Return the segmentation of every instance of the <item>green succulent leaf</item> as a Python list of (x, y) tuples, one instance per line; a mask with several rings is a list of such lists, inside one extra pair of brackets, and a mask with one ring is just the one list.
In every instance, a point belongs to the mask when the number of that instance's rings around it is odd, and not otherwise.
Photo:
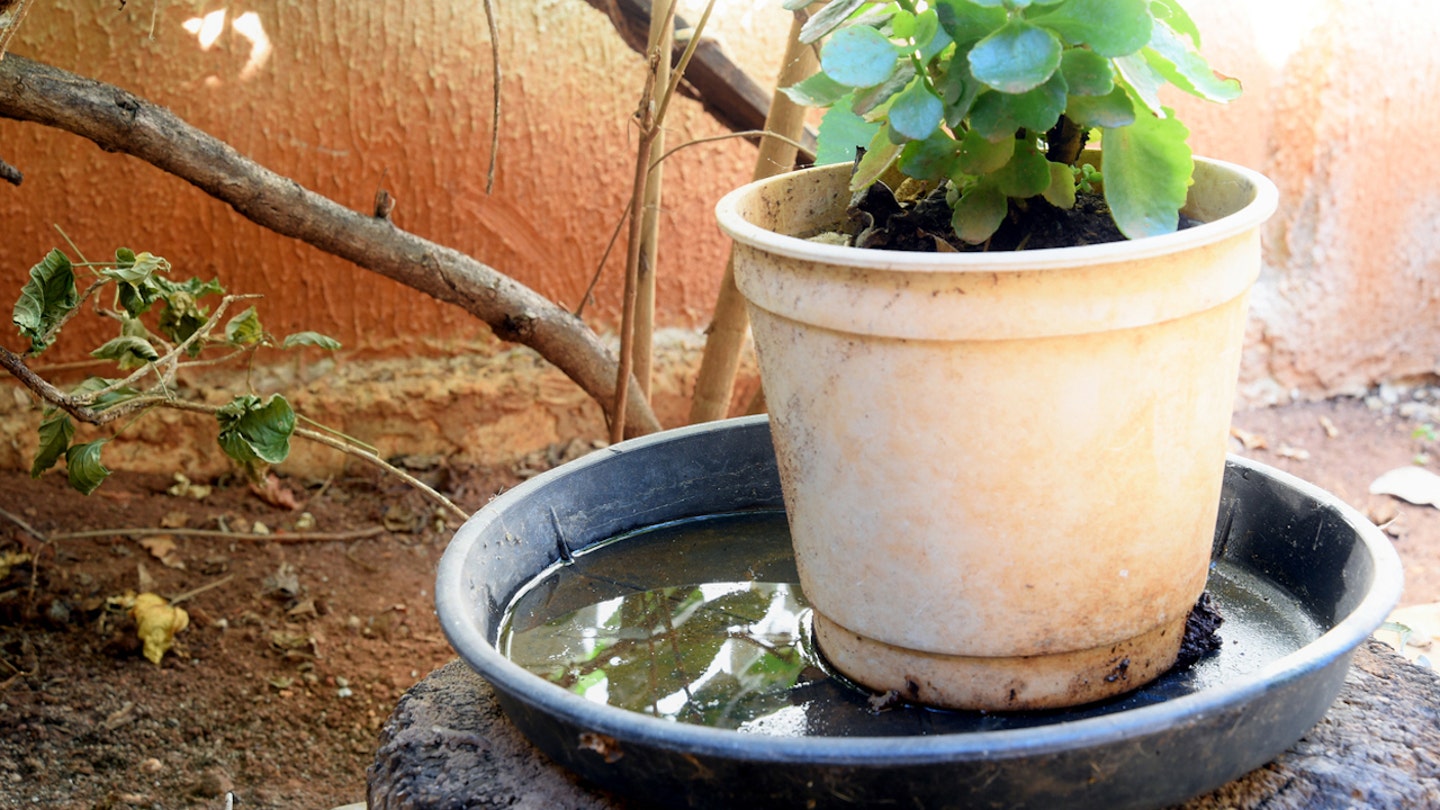
[(1020, 128), (1042, 133), (1052, 128), (1066, 108), (1067, 100), (1065, 80), (1057, 71), (1046, 83), (1025, 93), (1012, 95), (990, 91), (980, 94), (971, 110), (970, 120), (974, 129), (992, 141), (1014, 136)]
[(1188, 129), (1172, 116), (1161, 118), (1140, 114), (1132, 125), (1121, 128), (1102, 130), (1104, 162), (1104, 195), (1117, 225), (1126, 237), (1132, 239), (1174, 232), (1178, 223), (1178, 212), (1185, 202), (1193, 169), (1193, 158), (1187, 142)]
[(1160, 75), (1185, 92), (1209, 101), (1226, 102), (1233, 100), (1241, 95), (1241, 86), (1238, 80), (1217, 74), (1208, 63), (1184, 38), (1163, 22), (1157, 21), (1149, 48), (1144, 51), (1147, 61)]
[(1023, 199), (1039, 195), (1047, 189), (1051, 182), (1049, 162), (1033, 143), (1026, 141), (1016, 143), (1013, 155), (1006, 165), (994, 173), (994, 179), (1000, 191), (1008, 197)]
[(1008, 212), (1008, 199), (992, 184), (981, 182), (964, 192), (956, 203), (952, 220), (952, 224), (958, 236), (967, 243), (978, 244), (985, 242), (999, 227)]
[(1135, 111), (1129, 95), (1123, 88), (1115, 87), (1109, 94), (1097, 97), (1073, 95), (1069, 97), (1065, 115), (1082, 128), (1116, 128), (1130, 125), (1135, 119)]
[(940, 0), (935, 7), (938, 19), (943, 29), (956, 43), (969, 44), (984, 38), (1007, 23), (1008, 16), (1000, 3), (988, 4), (978, 4), (969, 0)]
[(1019, 19), (1013, 19), (1004, 26), (983, 39), (970, 50), (967, 58), (971, 74), (987, 86), (1004, 93), (1013, 94), (1023, 93), (1043, 84), (1053, 75), (1060, 65), (1063, 47), (1058, 37), (1052, 32)]
[(977, 6), (991, 8), (1003, 8), (1006, 4), (1007, 0), (969, 0), (969, 2)]
[(12, 319), (21, 334), (31, 341), (30, 355), (38, 355), (49, 346), (50, 332), (78, 303), (73, 267), (69, 259), (59, 249), (53, 249), (46, 257), (30, 269), (29, 277), (15, 305)]
[(1157, 21), (1163, 21), (1179, 34), (1189, 38), (1194, 48), (1199, 49), (1201, 45), (1201, 36), (1198, 27), (1177, 0), (1151, 0), (1151, 10), (1154, 17)]
[(881, 124), (868, 122), (853, 111), (850, 98), (842, 98), (825, 113), (818, 128), (816, 165), (854, 162), (857, 148), (870, 143), (880, 129)]
[(943, 118), (943, 107), (941, 101), (927, 87), (922, 77), (917, 76), (894, 100), (889, 110), (888, 116), (891, 129), (908, 140), (922, 141), (938, 130)]
[(909, 142), (902, 149), (897, 165), (902, 172), (910, 177), (922, 180), (937, 180), (949, 176), (953, 171), (960, 146), (952, 136), (942, 128), (937, 128), (927, 139)]
[(969, 175), (982, 175), (991, 173), (1005, 166), (1014, 154), (1016, 141), (1013, 137), (992, 141), (973, 130), (966, 133), (961, 142), (957, 170)]
[(75, 427), (69, 415), (62, 411), (53, 408), (46, 410), (39, 427), (39, 442), (30, 473), (33, 478), (39, 478), (41, 474), (52, 467), (65, 455), (75, 431)]
[(858, 191), (871, 185), (883, 175), (898, 158), (902, 148), (900, 144), (895, 143), (891, 137), (887, 126), (882, 126), (868, 146), (867, 150), (856, 165), (850, 184), (850, 191)]
[(937, 81), (945, 108), (945, 123), (953, 129), (958, 129), (965, 118), (969, 115), (975, 101), (985, 89), (984, 85), (970, 75), (968, 68), (968, 61), (963, 54), (957, 54), (949, 63), (947, 71)]
[(947, 48), (953, 41), (949, 34), (940, 26), (938, 16), (934, 9), (928, 9), (916, 17), (916, 28), (911, 37), (922, 63), (927, 63), (935, 56)]
[(1080, 48), (1066, 49), (1062, 58), (1060, 69), (1067, 83), (1068, 91), (1071, 95), (1092, 96), (1104, 96), (1114, 89), (1114, 71), (1109, 60), (1091, 51)]
[(91, 356), (97, 359), (115, 361), (122, 370), (134, 369), (159, 359), (159, 355), (152, 345), (144, 338), (131, 335), (123, 335), (107, 342), (91, 352)]
[(251, 306), (244, 311), (227, 322), (225, 329), (226, 341), (236, 346), (247, 346), (259, 343), (265, 336), (264, 330), (260, 323), (255, 307)]
[(240, 464), (249, 465), (259, 462), (272, 464), (282, 462), (288, 455), (291, 437), (297, 424), (295, 414), (284, 397), (277, 394), (264, 401), (253, 395), (239, 396), (218, 411), (216, 417), (220, 428), (218, 441), (225, 453)]
[(281, 349), (290, 349), (305, 346), (311, 346), (333, 351), (341, 348), (342, 344), (336, 339), (315, 331), (303, 331), (287, 336), (282, 342)]
[[(848, 17), (867, 2), (867, 0), (833, 0), (809, 19), (802, 28), (797, 39), (803, 44), (812, 44), (842, 25)], [(790, 10), (796, 10), (809, 4), (803, 3)], [(787, 8), (791, 7), (787, 2)]]
[(68, 480), (71, 487), (86, 495), (90, 494), (103, 483), (110, 473), (101, 461), (101, 452), (109, 438), (71, 446), (66, 452), (66, 459)]
[(1157, 117), (1165, 117), (1164, 108), (1159, 95), (1160, 89), (1165, 85), (1165, 78), (1156, 71), (1142, 54), (1135, 54), (1115, 59), (1114, 63), (1120, 82), (1129, 92), (1131, 99)]
[(781, 89), (791, 101), (802, 106), (824, 107), (833, 105), (853, 89), (836, 81), (821, 71), (794, 85)]
[(855, 90), (852, 106), (854, 112), (870, 120), (875, 120), (884, 114), (895, 97), (909, 85), (916, 76), (916, 70), (912, 62), (906, 60), (897, 63), (896, 70), (887, 78), (879, 84), (869, 88), (860, 88)]
[(880, 84), (892, 75), (896, 69), (899, 53), (894, 44), (876, 29), (866, 26), (852, 26), (835, 33), (822, 48), (820, 58), (823, 71), (837, 82), (857, 88), (872, 87)]
[(1068, 164), (1051, 162), (1047, 161), (1049, 166), (1050, 182), (1042, 194), (1045, 199), (1053, 205), (1062, 209), (1069, 210), (1074, 207), (1076, 196), (1076, 183), (1075, 170)]
[(1052, 30), (1069, 44), (1087, 46), (1097, 54), (1107, 57), (1117, 57), (1135, 53), (1149, 43), (1153, 21), (1148, 0), (1067, 0), (1046, 11), (1031, 16), (1031, 21)]

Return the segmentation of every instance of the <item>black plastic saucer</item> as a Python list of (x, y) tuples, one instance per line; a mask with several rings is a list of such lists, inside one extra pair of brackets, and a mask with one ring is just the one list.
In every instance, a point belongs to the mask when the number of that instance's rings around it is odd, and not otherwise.
[(435, 598), (443, 630), (461, 657), (492, 684), (508, 717), (547, 755), (594, 783), (631, 799), (674, 807), (834, 807), (1157, 808), (1187, 800), (1265, 764), (1300, 738), (1325, 713), (1342, 686), (1354, 649), (1382, 622), (1398, 598), (1402, 578), (1398, 558), (1381, 532), (1334, 496), (1282, 472), (1236, 457), (1228, 462), (1214, 549), (1218, 585), (1229, 608), (1224, 633), (1236, 645), (1188, 673), (1172, 673), (1130, 696), (1070, 711), (989, 716), (910, 709), (907, 714), (830, 711), (828, 721), (774, 735), (691, 726), (591, 702), (518, 667), (495, 650), (496, 636), (513, 595), (548, 568), (598, 544), (669, 524), (719, 515), (784, 509), (767, 422), (759, 416), (670, 431), (616, 445), (544, 474), (495, 499), (460, 528), (440, 564)]

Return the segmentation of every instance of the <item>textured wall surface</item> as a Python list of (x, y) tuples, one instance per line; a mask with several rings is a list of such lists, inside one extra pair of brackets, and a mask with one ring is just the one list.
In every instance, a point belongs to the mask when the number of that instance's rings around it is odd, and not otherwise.
[[(119, 85), (163, 104), (251, 157), (354, 209), (368, 211), (381, 184), (397, 197), (396, 223), (428, 238), (462, 250), (571, 307), (577, 303), (625, 204), (634, 138), (629, 120), (642, 79), (642, 62), (584, 0), (500, 0), (504, 117), (496, 191), (483, 193), (490, 137), (489, 33), (474, 0), (379, 3), (285, 0), (178, 4), (49, 0), (34, 4), (13, 51)], [(1282, 207), (1267, 229), (1266, 266), (1256, 295), (1241, 388), (1251, 402), (1354, 392), (1377, 381), (1434, 373), (1440, 353), (1440, 202), (1440, 151), (1428, 146), (1440, 124), (1432, 89), (1440, 78), (1440, 8), (1423, 0), (1189, 0), (1214, 66), (1245, 81), (1246, 96), (1225, 107), (1173, 96), (1197, 152), (1258, 168), (1276, 180)], [(498, 351), (485, 328), (460, 311), (255, 226), (192, 188), (130, 157), (109, 155), (70, 134), (0, 120), (0, 154), (27, 173), (23, 187), (0, 186), (0, 300), (16, 289), (30, 266), (59, 241), (51, 225), (63, 226), (88, 254), (101, 255), (121, 244), (167, 256), (181, 273), (221, 277), (232, 290), (266, 292), (260, 313), (273, 333), (317, 328), (346, 342), (342, 365), (428, 355), (441, 375), (448, 355)], [(660, 293), (661, 321), (680, 328), (704, 326), (728, 247), (711, 220), (714, 201), (750, 175), (754, 147), (731, 141), (694, 146), (667, 165)], [(788, 22), (777, 0), (718, 0), (712, 31), (754, 76), (772, 83)], [(378, 364), (320, 384), (311, 405), (385, 445), (384, 425), (329, 402), (372, 376), (381, 385), (387, 372)], [(544, 417), (540, 427), (508, 433), (498, 424), (485, 441), (503, 456), (545, 443), (596, 417)], [(482, 393), (467, 389), (435, 407), (437, 429), (458, 436), (503, 417), (448, 405)], [(684, 101), (671, 119), (671, 143), (724, 131), (692, 102)], [(613, 260), (588, 317), (603, 330), (617, 319), (619, 265)], [(76, 349), (99, 341), (72, 327), (65, 338)], [(485, 397), (531, 390), (519, 382), (486, 390)], [(690, 382), (676, 377), (666, 395), (684, 399)], [(682, 0), (681, 12), (695, 21), (703, 0)], [(19, 341), (6, 329), (0, 341), (17, 349)], [(6, 430), (0, 442), (26, 446)], [(566, 400), (564, 415), (586, 410)], [(393, 447), (417, 441), (396, 433)]]
[[(643, 80), (642, 60), (622, 43), (607, 19), (580, 0), (498, 2), (503, 83), (499, 169), (493, 194), (484, 193), (491, 129), (490, 39), (481, 4), (467, 0), (384, 3), (283, 0), (181, 4), (57, 0), (35, 4), (13, 47), (14, 52), (119, 85), (163, 105), (262, 164), (350, 207), (368, 212), (380, 185), (397, 197), (396, 224), (427, 238), (460, 249), (572, 308), (578, 303), (628, 198), (634, 136), (630, 120)], [(219, 277), (231, 290), (267, 293), (261, 317), (279, 335), (305, 327), (325, 331), (366, 354), (431, 353), (483, 338), (488, 332), (466, 314), (251, 224), (198, 191), (133, 158), (105, 154), (89, 143), (55, 130), (0, 120), (0, 154), (27, 174), (21, 188), (0, 187), (0, 217), (6, 231), (0, 281), (8, 289), (59, 239), (51, 225), (61, 225), (87, 254), (103, 254), (122, 244), (164, 255), (183, 273)], [(754, 150), (739, 140), (696, 146), (668, 162), (659, 298), (668, 323), (699, 326), (710, 309), (728, 248), (710, 215), (715, 199), (749, 176)], [(683, 101), (669, 119), (672, 142), (724, 132), (695, 102)], [(623, 239), (592, 309), (602, 327), (616, 319)], [(147, 35), (156, 8), (155, 38)]]

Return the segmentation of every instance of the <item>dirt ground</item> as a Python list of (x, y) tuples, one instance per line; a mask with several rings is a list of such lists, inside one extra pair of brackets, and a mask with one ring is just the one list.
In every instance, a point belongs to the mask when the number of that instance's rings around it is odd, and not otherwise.
[[(204, 498), (167, 492), (176, 482), (166, 477), (118, 474), (87, 500), (69, 491), (58, 474), (33, 481), (22, 473), (0, 475), (0, 560), (9, 552), (29, 554), (34, 560), (0, 568), (0, 808), (222, 808), (231, 790), (239, 808), (329, 808), (364, 800), (364, 771), (375, 749), (377, 729), (407, 688), (453, 656), (432, 614), (433, 571), (451, 530), (436, 525), (435, 512), (412, 491), (368, 473), (326, 481), (284, 480), (302, 504), (297, 511), (269, 505), (241, 483), (217, 482)], [(1369, 483), (1380, 474), (1434, 452), (1440, 468), (1440, 449), (1425, 425), (1440, 425), (1440, 400), (1433, 389), (1379, 391), (1376, 396), (1237, 413), (1235, 449), (1292, 472), (1330, 490), (1382, 523), (1387, 522), (1408, 568), (1404, 604), (1440, 602), (1440, 511), (1369, 494)], [(134, 621), (110, 599), (126, 592), (150, 591), (179, 601), (191, 620), (159, 667), (142, 657)], [(442, 460), (416, 459), (411, 465), (469, 510), (520, 478), (516, 469), (451, 469)], [(334, 540), (300, 539), (293, 534), (309, 513), (315, 531), (339, 536)], [(116, 530), (164, 526), (145, 536)], [(271, 534), (254, 534), (258, 522)]]

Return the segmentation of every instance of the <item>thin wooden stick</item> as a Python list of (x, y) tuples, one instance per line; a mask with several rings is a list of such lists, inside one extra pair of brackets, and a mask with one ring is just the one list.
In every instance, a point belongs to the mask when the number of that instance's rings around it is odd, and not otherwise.
[[(722, 280), (698, 376), (690, 414), (691, 424), (724, 418), (728, 413), (737, 369), (748, 326), (748, 316), (744, 300), (735, 285), (732, 254)], [(765, 130), (784, 137), (766, 137), (762, 139), (753, 178), (758, 180), (788, 171), (793, 165), (797, 152), (794, 142), (803, 136), (805, 108), (798, 105), (777, 89), (768, 112)], [(784, 87), (799, 82), (816, 71), (818, 63), (813, 49), (799, 43), (799, 32), (806, 17), (797, 13), (792, 26), (777, 87)]]

